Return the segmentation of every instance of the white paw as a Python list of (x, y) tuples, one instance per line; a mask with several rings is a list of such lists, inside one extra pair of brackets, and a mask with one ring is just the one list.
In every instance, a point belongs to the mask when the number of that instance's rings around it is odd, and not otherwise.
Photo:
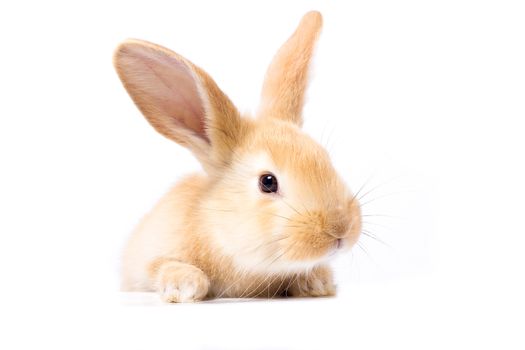
[(159, 284), (158, 289), (161, 299), (166, 302), (175, 303), (193, 302), (203, 300), (207, 295), (209, 287), (209, 279), (200, 271), (196, 271), (192, 273), (186, 273), (182, 275), (178, 273), (166, 273), (163, 277)]

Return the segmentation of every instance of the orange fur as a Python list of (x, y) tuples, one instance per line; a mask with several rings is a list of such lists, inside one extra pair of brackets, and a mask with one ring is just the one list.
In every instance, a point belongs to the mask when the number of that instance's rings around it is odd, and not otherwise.
[[(115, 63), (118, 74), (135, 103), (155, 129), (165, 136), (192, 150), (203, 165), (206, 173), (188, 176), (173, 187), (143, 220), (132, 235), (124, 251), (122, 286), (124, 290), (157, 290), (163, 299), (169, 302), (194, 301), (212, 297), (273, 297), (281, 295), (304, 296), (334, 295), (335, 291), (328, 263), (331, 256), (340, 251), (349, 249), (356, 241), (361, 229), (361, 215), (358, 203), (335, 171), (325, 150), (300, 130), (302, 105), (310, 59), (321, 25), (320, 13), (312, 12), (305, 15), (294, 35), (285, 43), (270, 66), (264, 86), (260, 113), (256, 119), (241, 116), (232, 103), (205, 72), (178, 54), (153, 44), (136, 40), (126, 41), (116, 50)], [(259, 176), (271, 171), (279, 180), (279, 193), (261, 193), (258, 186)]]
[(303, 106), (305, 92), (308, 81), (308, 72), (313, 50), (322, 26), (322, 16), (317, 12), (312, 11), (305, 15), (294, 34), (282, 46), (274, 58), (268, 69), (262, 91), (262, 100), (259, 115), (263, 117), (274, 117), (290, 121), (302, 126), (302, 118), (301, 114)]

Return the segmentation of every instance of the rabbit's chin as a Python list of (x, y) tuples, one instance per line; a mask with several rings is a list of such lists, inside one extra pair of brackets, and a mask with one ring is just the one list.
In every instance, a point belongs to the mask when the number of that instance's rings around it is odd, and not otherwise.
[(282, 275), (290, 274), (303, 273), (311, 270), (317, 266), (328, 263), (336, 254), (329, 254), (322, 257), (308, 260), (294, 260), (280, 259), (276, 260), (265, 257), (258, 256), (258, 257), (242, 255), (239, 255), (234, 258), (234, 263), (239, 270), (248, 271), (252, 271), (253, 273), (274, 274), (284, 274)]

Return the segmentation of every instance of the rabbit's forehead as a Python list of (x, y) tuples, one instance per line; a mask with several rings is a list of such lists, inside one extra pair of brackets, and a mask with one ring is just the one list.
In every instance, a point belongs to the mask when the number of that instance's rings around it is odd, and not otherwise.
[(297, 177), (318, 178), (337, 178), (337, 175), (333, 167), (328, 154), (317, 142), (297, 128), (286, 125), (277, 124), (263, 130), (255, 137), (250, 151), (258, 154), (258, 159), (260, 163), (266, 163), (275, 167), (284, 172), (290, 173)]

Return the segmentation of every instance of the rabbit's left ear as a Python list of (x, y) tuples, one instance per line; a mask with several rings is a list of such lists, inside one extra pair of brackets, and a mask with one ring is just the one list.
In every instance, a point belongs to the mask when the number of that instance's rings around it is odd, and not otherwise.
[(322, 17), (319, 12), (311, 11), (304, 15), (296, 30), (292, 35), (281, 47), (273, 59), (267, 71), (263, 86), (259, 111), (259, 117), (264, 118), (272, 117), (292, 122), (301, 126), (303, 121), (302, 112), (305, 92), (308, 82), (308, 75), (310, 63), (316, 42), (322, 28)]
[(208, 171), (227, 164), (231, 157), (233, 150), (243, 135), (244, 123), (234, 105), (220, 89), (208, 74), (185, 58), (161, 46), (138, 40), (128, 40), (120, 45), (115, 52), (114, 63), (119, 76), (132, 99), (149, 122), (157, 131), (166, 137), (190, 149)]

